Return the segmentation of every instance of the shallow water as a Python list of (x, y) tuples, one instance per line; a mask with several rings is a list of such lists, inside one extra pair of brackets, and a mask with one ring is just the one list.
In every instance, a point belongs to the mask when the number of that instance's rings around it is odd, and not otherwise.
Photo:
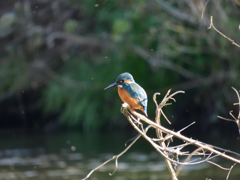
[[(0, 155), (0, 180), (7, 179), (46, 180), (56, 180), (69, 179), (74, 180), (81, 179), (87, 175), (90, 171), (108, 159), (124, 150), (126, 141), (132, 137), (131, 135), (119, 133), (103, 134), (90, 134), (86, 135), (76, 132), (54, 133), (56, 134), (27, 134), (19, 132), (8, 131), (6, 132), (1, 132)], [(93, 173), (89, 179), (94, 180), (163, 180), (171, 179), (163, 159), (150, 145), (148, 145), (143, 139), (138, 142), (118, 160), (118, 166), (117, 170), (113, 176), (108, 175), (114, 171), (115, 165), (114, 161), (110, 162), (98, 170)], [(180, 174), (179, 179), (184, 179), (205, 180), (206, 178), (213, 179), (226, 179), (228, 172), (207, 163), (191, 166), (185, 166)], [(236, 165), (232, 171), (229, 180), (240, 180), (240, 166)], [(221, 165), (228, 167), (230, 166), (229, 162), (222, 160)]]

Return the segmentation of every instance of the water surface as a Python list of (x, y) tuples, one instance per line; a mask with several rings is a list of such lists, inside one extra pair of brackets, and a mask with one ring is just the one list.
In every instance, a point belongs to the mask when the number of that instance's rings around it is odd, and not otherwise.
[[(69, 179), (74, 180), (81, 179), (87, 175), (90, 171), (108, 159), (124, 150), (126, 141), (130, 139), (134, 135), (119, 133), (91, 134), (82, 134), (79, 132), (43, 133), (34, 133), (28, 134), (17, 131), (6, 131), (1, 133), (0, 154), (0, 179), (18, 180), (22, 179), (31, 180), (58, 180)], [(170, 177), (163, 158), (149, 145), (141, 138), (128, 152), (118, 159), (118, 168), (114, 175), (110, 177), (109, 173), (113, 173), (115, 166), (115, 162), (113, 161), (107, 164), (92, 174), (89, 179), (94, 180), (168, 180)], [(225, 179), (228, 172), (220, 169), (208, 163), (192, 166), (185, 166), (178, 179), (184, 179), (205, 180), (206, 178), (213, 179)], [(229, 180), (240, 180), (240, 166), (236, 165), (232, 171)], [(224, 160), (220, 162), (217, 158), (217, 162), (226, 167), (230, 167), (230, 163)], [(238, 144), (233, 145), (233, 147), (238, 146)]]

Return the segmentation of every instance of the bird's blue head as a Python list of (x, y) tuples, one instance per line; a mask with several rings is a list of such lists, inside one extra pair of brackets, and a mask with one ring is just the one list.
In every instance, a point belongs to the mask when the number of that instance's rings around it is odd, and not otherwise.
[(117, 77), (116, 82), (112, 83), (112, 84), (105, 88), (105, 90), (116, 86), (120, 86), (124, 83), (128, 83), (135, 82), (132, 75), (130, 73), (126, 72), (121, 74)]

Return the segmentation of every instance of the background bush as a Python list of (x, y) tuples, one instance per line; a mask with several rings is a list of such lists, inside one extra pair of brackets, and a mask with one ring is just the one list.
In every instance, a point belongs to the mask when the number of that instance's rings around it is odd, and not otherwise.
[(104, 88), (114, 81), (121, 72), (130, 72), (138, 83), (146, 90), (149, 98), (149, 106), (148, 111), (150, 117), (154, 117), (155, 108), (151, 98), (155, 92), (166, 93), (167, 89), (180, 90), (186, 90), (186, 95), (179, 95), (178, 103), (168, 109), (168, 113), (175, 116), (171, 119), (178, 128), (195, 120), (201, 122), (200, 126), (203, 131), (210, 127), (215, 127), (215, 130), (227, 132), (234, 128), (231, 123), (217, 119), (216, 115), (226, 116), (232, 107), (232, 103), (238, 101), (232, 87), (239, 89), (239, 49), (212, 29), (208, 30), (211, 14), (215, 26), (225, 34), (240, 43), (239, 23), (240, 11), (238, 1), (210, 1), (202, 15), (206, 1), (202, 0), (194, 1), (183, 0), (179, 1), (164, 1), (160, 0), (150, 1), (141, 0), (125, 1), (113, 1), (107, 0), (101, 1), (89, 0), (83, 1), (67, 0), (35, 0), (33, 1), (5, 1), (0, 3), (0, 55), (1, 59), (0, 86), (0, 106), (2, 107), (1, 118), (2, 127), (9, 127), (14, 120), (16, 126), (40, 128), (47, 126), (52, 122), (60, 122), (61, 126), (72, 127), (80, 127), (85, 130), (102, 130), (114, 128), (127, 128), (127, 122), (119, 112), (121, 102), (115, 88), (104, 92)]

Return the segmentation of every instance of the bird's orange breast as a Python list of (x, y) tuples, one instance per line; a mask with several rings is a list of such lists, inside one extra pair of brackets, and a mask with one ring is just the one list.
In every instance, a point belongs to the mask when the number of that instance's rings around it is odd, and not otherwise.
[(142, 106), (140, 105), (138, 100), (133, 98), (133, 97), (130, 96), (130, 95), (126, 90), (119, 87), (118, 88), (118, 93), (122, 101), (125, 102), (131, 106), (131, 108), (136, 109), (142, 109)]

